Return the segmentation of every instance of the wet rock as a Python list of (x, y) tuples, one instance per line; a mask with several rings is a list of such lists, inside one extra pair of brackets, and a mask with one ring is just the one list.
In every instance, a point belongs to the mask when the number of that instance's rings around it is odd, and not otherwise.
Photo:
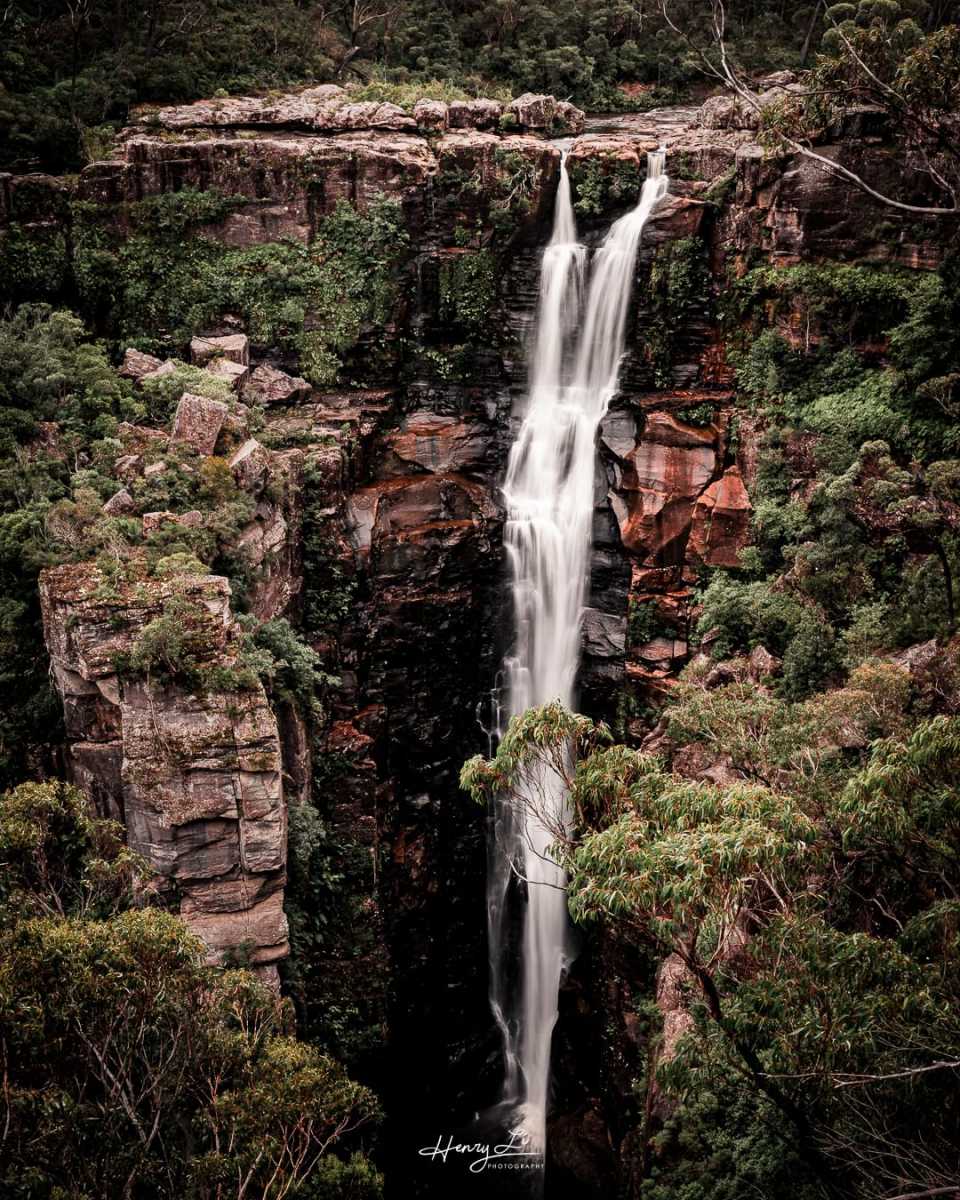
[(480, 424), (466, 422), (455, 418), (420, 411), (406, 417), (398, 431), (385, 435), (385, 443), (395, 464), (386, 464), (387, 474), (407, 474), (413, 466), (429, 472), (458, 472), (481, 465), (490, 448), (490, 436)]
[(704, 427), (683, 422), (668, 411), (653, 411), (646, 416), (641, 441), (671, 447), (700, 447), (713, 446), (716, 436), (712, 427)]
[(649, 248), (680, 239), (695, 236), (699, 233), (709, 206), (705, 202), (680, 196), (668, 196), (659, 203), (649, 219), (644, 232), (644, 244)]
[(211, 455), (215, 448), (220, 431), (229, 410), (225, 403), (190, 393), (184, 393), (178, 405), (171, 434), (171, 442), (180, 442), (192, 445), (201, 455)]
[(622, 659), (625, 651), (627, 628), (626, 616), (601, 612), (588, 607), (584, 611), (582, 627), (582, 642), (585, 654), (598, 659)]
[(421, 540), (446, 534), (455, 537), (466, 535), (496, 515), (496, 509), (485, 489), (459, 476), (444, 473), (385, 481), (357, 491), (347, 499), (347, 524), (354, 544), (360, 553), (367, 554), (376, 546), (383, 547), (384, 542), (395, 542), (412, 554)]
[(637, 422), (633, 413), (625, 409), (609, 411), (600, 424), (600, 441), (617, 458), (626, 460), (635, 449), (637, 444)]
[(656, 561), (672, 547), (679, 547), (690, 527), (694, 503), (712, 478), (716, 463), (715, 431), (684, 424), (668, 413), (656, 412), (648, 415), (639, 445), (628, 455), (620, 484), (609, 496), (619, 526), (622, 544), (631, 552)]
[(264, 406), (275, 405), (292, 405), (308, 399), (311, 392), (311, 385), (303, 378), (291, 376), (268, 364), (261, 364), (254, 369), (242, 384), (242, 392), (244, 399), (249, 403), (257, 403)]
[(599, 1200), (615, 1192), (615, 1160), (602, 1114), (593, 1108), (581, 1113), (561, 1115), (549, 1122), (547, 1141), (550, 1170), (575, 1181), (577, 1193), (586, 1200)]

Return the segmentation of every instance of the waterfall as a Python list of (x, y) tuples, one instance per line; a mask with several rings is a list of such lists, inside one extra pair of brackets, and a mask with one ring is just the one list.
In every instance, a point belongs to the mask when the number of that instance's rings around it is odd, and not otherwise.
[[(637, 252), (644, 224), (667, 189), (664, 150), (648, 154), (648, 173), (637, 207), (614, 223), (587, 268), (587, 250), (578, 242), (564, 153), (552, 234), (542, 261), (536, 330), (531, 355), (527, 409), (511, 452), (503, 490), (508, 514), (505, 537), (512, 587), (516, 642), (505, 664), (510, 716), (554, 700), (573, 708), (588, 569), (594, 501), (595, 444), (598, 427), (617, 388)], [(488, 881), (491, 1007), (503, 1038), (505, 1073), (502, 1099), (533, 1152), (544, 1153), (551, 1045), (561, 978), (571, 956), (563, 872), (548, 855), (553, 829), (566, 822), (568, 799), (556, 776), (544, 769), (534, 796), (524, 796), (517, 805), (502, 801), (496, 805)], [(518, 972), (512, 962), (507, 928), (509, 885), (513, 872), (527, 881)]]

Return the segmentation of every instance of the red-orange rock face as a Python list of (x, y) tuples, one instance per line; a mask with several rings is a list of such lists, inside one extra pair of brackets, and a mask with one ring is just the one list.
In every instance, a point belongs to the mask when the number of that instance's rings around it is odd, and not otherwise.
[(732, 466), (703, 492), (694, 508), (687, 554), (713, 567), (734, 567), (739, 564), (739, 551), (749, 543), (752, 506), (738, 467)]
[(481, 425), (451, 417), (419, 411), (404, 419), (400, 429), (387, 435), (384, 440), (391, 454), (385, 457), (383, 469), (385, 475), (405, 474), (418, 468), (428, 472), (461, 472), (482, 467), (489, 447), (489, 437)]
[(610, 496), (624, 548), (640, 560), (658, 563), (672, 551), (674, 556), (683, 554), (683, 540), (689, 530), (694, 503), (710, 482), (716, 466), (715, 432), (685, 425), (669, 413), (651, 413), (637, 445), (628, 456), (620, 484)]

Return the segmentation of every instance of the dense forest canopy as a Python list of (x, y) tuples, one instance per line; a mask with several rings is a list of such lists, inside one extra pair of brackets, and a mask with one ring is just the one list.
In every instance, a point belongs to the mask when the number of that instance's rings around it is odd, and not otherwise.
[[(481, 95), (496, 91), (546, 91), (593, 110), (627, 109), (682, 97), (701, 77), (697, 58), (686, 38), (696, 41), (710, 30), (709, 5), (697, 0), (676, 0), (668, 5), (669, 24), (656, 0), (565, 0), (550, 4), (479, 0), (456, 5), (439, 0), (329, 3), (289, 0), (154, 0), (142, 5), (106, 0), (67, 0), (51, 3), (17, 0), (0, 11), (0, 164), (35, 169), (72, 169), (99, 156), (132, 103), (179, 101), (280, 87), (310, 81), (367, 84), (388, 97), (406, 85), (441, 84), (459, 94)], [(730, 49), (748, 70), (801, 66), (817, 48), (826, 20), (822, 3), (741, 1), (728, 7)], [(950, 18), (950, 3), (913, 0), (905, 6), (927, 32)]]

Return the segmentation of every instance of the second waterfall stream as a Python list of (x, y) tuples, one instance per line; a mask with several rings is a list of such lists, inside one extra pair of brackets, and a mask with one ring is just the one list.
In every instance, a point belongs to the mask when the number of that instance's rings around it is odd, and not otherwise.
[[(574, 706), (593, 519), (595, 447), (598, 428), (617, 389), (638, 248), (645, 223), (667, 189), (664, 149), (648, 154), (648, 171), (637, 206), (614, 223), (589, 262), (587, 248), (578, 242), (565, 157), (562, 163), (552, 235), (542, 261), (537, 321), (530, 362), (529, 389), (524, 417), (510, 455), (504, 490), (507, 512), (505, 535), (513, 598), (515, 641), (505, 664), (510, 716), (558, 699), (568, 709)], [(544, 1155), (551, 1047), (561, 976), (571, 957), (564, 874), (547, 853), (553, 839), (547, 827), (565, 823), (569, 800), (556, 775), (544, 770), (534, 796), (497, 804), (488, 888), (491, 1005), (503, 1038), (505, 1074), (502, 1100), (512, 1126), (525, 1138), (532, 1154)], [(510, 881), (517, 874), (526, 884), (517, 962), (516, 938), (509, 936)]]

